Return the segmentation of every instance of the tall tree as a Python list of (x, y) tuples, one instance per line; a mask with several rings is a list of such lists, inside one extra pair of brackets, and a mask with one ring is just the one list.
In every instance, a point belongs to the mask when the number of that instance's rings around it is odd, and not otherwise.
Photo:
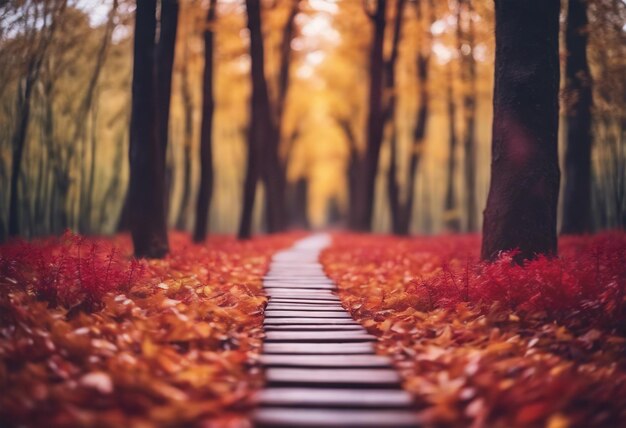
[(380, 153), (383, 137), (384, 128), (383, 124), (384, 120), (383, 99), (384, 38), (386, 25), (386, 0), (377, 0), (375, 10), (371, 12), (365, 9), (372, 23), (374, 32), (370, 52), (370, 71), (366, 144), (365, 153), (359, 169), (359, 184), (356, 188), (355, 205), (351, 210), (351, 227), (356, 230), (369, 230), (371, 226), (375, 193), (375, 187)]
[(467, 231), (471, 232), (477, 230), (476, 179), (476, 146), (475, 142), (476, 106), (476, 65), (474, 57), (474, 36), (473, 9), (472, 0), (458, 0), (457, 9), (457, 45), (460, 58), (460, 77), (463, 84), (462, 100), (464, 128), (463, 140), (464, 158), (463, 166), (465, 206), (467, 217)]
[(203, 100), (201, 134), (200, 149), (201, 172), (196, 211), (195, 227), (193, 237), (195, 242), (201, 242), (205, 240), (207, 234), (208, 222), (208, 216), (213, 185), (212, 135), (214, 102), (213, 93), (213, 62), (214, 40), (214, 25), (216, 17), (216, 6), (217, 0), (211, 0), (208, 7), (204, 35), (205, 53), (204, 51), (205, 63), (203, 78)]
[(163, 117), (158, 114), (157, 103), (158, 98), (156, 88), (157, 76), (155, 65), (156, 5), (156, 0), (142, 0), (137, 2), (135, 24), (134, 52), (129, 156), (130, 162), (130, 178), (128, 198), (130, 223), (135, 253), (136, 257), (148, 257), (159, 258), (164, 256), (168, 251), (167, 225), (164, 201), (165, 181), (165, 157), (158, 133), (161, 129), (159, 121)]
[(31, 113), (31, 101), (34, 89), (39, 79), (43, 63), (57, 27), (60, 18), (66, 7), (67, 0), (55, 1), (50, 0), (41, 2), (28, 2), (18, 7), (17, 14), (23, 14), (27, 27), (25, 36), (26, 48), (26, 61), (24, 65), (25, 70), (18, 86), (16, 124), (11, 138), (12, 146), (12, 163), (10, 181), (10, 191), (8, 233), (10, 237), (20, 234), (19, 185), (23, 156), (25, 149)]
[(496, 259), (500, 252), (517, 249), (516, 261), (521, 262), (541, 254), (551, 256), (557, 253), (556, 218), (560, 175), (558, 161), (558, 149), (559, 33), (559, 0), (495, 0), (496, 36), (493, 133), (492, 146), (491, 184), (484, 216), (482, 258), (488, 260)]
[(398, 226), (400, 213), (400, 187), (397, 181), (397, 132), (395, 120), (396, 114), (397, 94), (395, 70), (399, 54), (399, 47), (402, 30), (403, 15), (405, 2), (404, 0), (398, 0), (396, 4), (396, 13), (394, 19), (393, 29), (392, 46), (390, 57), (385, 61), (383, 82), (384, 80), (384, 93), (387, 97), (384, 101), (384, 115), (383, 113), (384, 126), (388, 132), (391, 152), (387, 183), (388, 187), (388, 195), (392, 220), (392, 226), (395, 234)]
[(448, 121), (448, 157), (446, 173), (446, 190), (444, 202), (444, 218), (447, 231), (452, 232), (458, 232), (460, 229), (460, 222), (456, 191), (456, 155), (458, 142), (457, 138), (456, 115), (456, 105), (454, 97), (453, 78), (452, 70), (453, 66), (452, 61), (447, 64), (448, 70), (448, 74), (446, 94), (446, 101)]
[(252, 91), (250, 107), (250, 122), (248, 130), (248, 155), (242, 209), (242, 215), (238, 235), (240, 239), (248, 239), (251, 235), (252, 214), (258, 177), (263, 178), (266, 190), (266, 212), (268, 224), (268, 231), (273, 232), (278, 222), (285, 219), (278, 219), (280, 207), (275, 205), (275, 200), (282, 196), (271, 195), (280, 192), (280, 175), (270, 173), (269, 168), (278, 166), (273, 162), (269, 164), (272, 160), (278, 160), (277, 143), (278, 135), (273, 123), (268, 88), (264, 70), (264, 53), (261, 20), (261, 3), (254, 0), (246, 0), (247, 24), (250, 34), (250, 48)]
[(186, 230), (189, 208), (189, 202), (191, 198), (192, 164), (192, 151), (194, 130), (193, 121), (193, 112), (194, 108), (191, 89), (189, 81), (189, 69), (188, 65), (189, 57), (188, 52), (189, 50), (187, 41), (185, 41), (184, 51), (180, 74), (181, 94), (183, 114), (183, 166), (182, 195), (175, 225), (178, 230)]
[[(422, 0), (415, 3), (416, 18), (421, 29), (416, 42), (417, 54), (416, 58), (419, 108), (417, 108), (413, 136), (409, 158), (406, 183), (407, 183), (406, 197), (404, 201), (400, 200), (400, 190), (389, 191), (390, 205), (397, 213), (392, 215), (393, 228), (394, 234), (405, 235), (409, 233), (415, 197), (416, 179), (426, 132), (426, 127), (428, 122), (430, 102), (430, 95), (428, 89), (429, 69), (432, 41), (430, 27), (434, 20), (434, 0), (428, 0), (428, 17), (423, 17), (422, 7), (426, 2)], [(390, 166), (390, 185), (398, 189), (396, 173), (391, 173), (392, 168)], [(394, 170), (397, 162), (396, 155), (392, 153), (391, 164)]]
[(591, 193), (592, 97), (591, 78), (587, 56), (588, 34), (587, 0), (570, 0), (568, 4), (565, 36), (566, 54), (565, 75), (566, 79), (565, 92), (566, 128), (566, 150), (564, 170), (565, 176), (565, 184), (563, 198), (562, 226), (561, 232), (565, 234), (590, 232), (592, 228), (591, 201)]

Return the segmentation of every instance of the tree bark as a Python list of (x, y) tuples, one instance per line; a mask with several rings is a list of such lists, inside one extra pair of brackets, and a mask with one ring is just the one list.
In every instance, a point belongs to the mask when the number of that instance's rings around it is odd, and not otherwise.
[(156, 0), (143, 0), (137, 3), (136, 14), (132, 94), (132, 104), (129, 157), (130, 161), (129, 206), (131, 231), (136, 257), (161, 258), (168, 252), (168, 244), (166, 218), (164, 203), (165, 175), (165, 161), (161, 144), (157, 134), (161, 128), (158, 120), (162, 118), (157, 112), (155, 56)]
[[(471, 0), (460, 0), (458, 5), (457, 22), (457, 36), (458, 50), (460, 55), (461, 81), (466, 83), (463, 94), (463, 115), (465, 126), (463, 139), (464, 157), (464, 166), (465, 206), (467, 217), (467, 232), (477, 231), (476, 200), (476, 153), (475, 134), (476, 112), (476, 66), (474, 56), (474, 29), (472, 16), (473, 10)], [(464, 52), (464, 45), (469, 46), (468, 50)]]
[(195, 228), (193, 237), (195, 242), (203, 242), (206, 238), (208, 226), (208, 217), (213, 187), (213, 167), (212, 144), (213, 113), (214, 109), (213, 86), (213, 62), (214, 40), (214, 31), (213, 27), (216, 15), (216, 6), (217, 0), (211, 0), (207, 14), (206, 23), (206, 27), (204, 35), (205, 49), (205, 65), (203, 79), (203, 102), (200, 149), (201, 172), (200, 181), (196, 211)]
[(456, 112), (456, 106), (454, 98), (452, 65), (449, 61), (448, 66), (447, 101), (448, 129), (449, 130), (448, 141), (448, 155), (446, 185), (446, 191), (444, 203), (444, 217), (446, 229), (451, 232), (458, 232), (460, 229), (460, 222), (458, 208), (456, 198), (456, 185), (455, 181), (456, 173), (456, 151), (457, 145)]
[(558, 149), (559, 33), (559, 0), (495, 0), (496, 36), (495, 74), (491, 180), (483, 227), (482, 259), (494, 261), (502, 251), (518, 250), (515, 260), (519, 263), (539, 255), (553, 256), (557, 254), (556, 218), (560, 175), (558, 161)]
[[(399, 235), (409, 235), (415, 197), (416, 177), (421, 157), (422, 148), (424, 141), (429, 113), (430, 98), (428, 90), (429, 67), (431, 54), (432, 39), (430, 35), (430, 26), (434, 21), (434, 5), (433, 0), (429, 0), (428, 5), (429, 12), (428, 29), (421, 34), (417, 41), (417, 63), (418, 97), (420, 101), (416, 116), (416, 121), (413, 133), (413, 140), (409, 157), (409, 164), (407, 178), (407, 187), (406, 198), (403, 202), (399, 198), (399, 190), (394, 189), (397, 193), (398, 201), (391, 201), (390, 205), (397, 204), (397, 215), (392, 216), (394, 234)], [(415, 5), (418, 22), (422, 19), (421, 6), (425, 1), (418, 1)], [(392, 154), (393, 165), (395, 169), (395, 155)], [(391, 144), (396, 144), (394, 139)]]
[(169, 121), (172, 79), (178, 20), (179, 5), (177, 0), (160, 0), (160, 10), (159, 39), (156, 48), (156, 84), (158, 124), (158, 137), (161, 150), (161, 156), (166, 160), (167, 147), (169, 136)]
[(564, 186), (562, 224), (561, 233), (566, 234), (588, 233), (592, 231), (591, 199), (591, 191), (592, 99), (591, 77), (587, 57), (588, 33), (587, 0), (570, 0), (568, 5), (565, 40), (567, 55), (565, 68), (566, 84), (565, 90), (566, 124), (565, 187)]
[(397, 179), (397, 132), (395, 124), (396, 107), (397, 101), (395, 71), (397, 61), (399, 54), (399, 46), (401, 35), (403, 15), (405, 0), (398, 0), (394, 22), (391, 54), (389, 58), (385, 63), (384, 83), (385, 99), (384, 126), (389, 130), (390, 156), (390, 163), (387, 182), (388, 188), (388, 196), (391, 215), (393, 232), (397, 234), (400, 221), (401, 212), (400, 189)]
[[(271, 233), (283, 230), (286, 224), (285, 188), (286, 184), (284, 175), (281, 171), (281, 165), (278, 152), (278, 143), (279, 135), (273, 121), (268, 89), (264, 71), (264, 61), (263, 40), (261, 22), (261, 5), (259, 1), (253, 0), (246, 0), (246, 6), (248, 18), (248, 28), (250, 32), (250, 48), (252, 88), (250, 122), (248, 137), (248, 162), (244, 187), (244, 194), (243, 209), (240, 226), (239, 237), (245, 239), (250, 237), (251, 231), (252, 212), (257, 181), (260, 172), (264, 182), (265, 188), (267, 231)], [(262, 160), (262, 167), (259, 172), (259, 160)]]
[(373, 214), (373, 207), (375, 196), (375, 186), (378, 169), (379, 158), (383, 137), (383, 77), (384, 57), (383, 52), (386, 21), (386, 0), (378, 0), (375, 12), (370, 15), (374, 28), (374, 32), (370, 55), (370, 76), (368, 105), (369, 109), (367, 123), (366, 148), (364, 158), (359, 168), (359, 184), (356, 189), (356, 212), (351, 227), (356, 230), (365, 231), (370, 230)]

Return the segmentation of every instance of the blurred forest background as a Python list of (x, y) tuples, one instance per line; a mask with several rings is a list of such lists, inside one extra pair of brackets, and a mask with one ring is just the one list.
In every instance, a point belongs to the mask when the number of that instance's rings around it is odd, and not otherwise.
[[(59, 233), (68, 227), (84, 233), (114, 233), (117, 229), (128, 183), (128, 152), (135, 2), (123, 0), (9, 1), (0, 4), (0, 238), (8, 234), (11, 178), (18, 139), (24, 135), (22, 166), (18, 172), (19, 234), (27, 237)], [(479, 229), (488, 189), (491, 135), (494, 47), (493, 2), (460, 0), (388, 1), (385, 20), (383, 99), (394, 108), (385, 118), (373, 213), (373, 231), (392, 231), (391, 206), (414, 198), (406, 221), (411, 232), (426, 234)], [(369, 15), (376, 10), (376, 1), (347, 0), (269, 0), (261, 2), (266, 75), (272, 104), (280, 113), (280, 156), (286, 167), (291, 224), (296, 227), (345, 225), (351, 203), (350, 180), (353, 161), (366, 147), (371, 46), (375, 41), (376, 25)], [(214, 184), (209, 216), (211, 233), (236, 233), (239, 224), (247, 151), (246, 135), (249, 121), (250, 75), (249, 37), (245, 3), (237, 0), (218, 0), (214, 19), (206, 20), (210, 1), (180, 0), (172, 85), (167, 168), (169, 200), (168, 220), (170, 227), (192, 230), (198, 188), (205, 31), (214, 33), (214, 101), (213, 140)], [(626, 227), (626, 2), (619, 0), (588, 0), (589, 44), (587, 51), (593, 84), (592, 210), (595, 228)], [(263, 231), (263, 186), (259, 184), (254, 216), (255, 231)], [(561, 109), (566, 109), (567, 97), (563, 94)]]

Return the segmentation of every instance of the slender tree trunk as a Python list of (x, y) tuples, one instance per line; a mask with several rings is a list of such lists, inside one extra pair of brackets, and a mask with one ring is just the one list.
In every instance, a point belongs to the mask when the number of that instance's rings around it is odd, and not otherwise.
[(157, 114), (156, 101), (156, 75), (154, 66), (156, 19), (156, 0), (143, 0), (137, 3), (136, 12), (132, 98), (132, 106), (129, 155), (130, 163), (129, 206), (131, 231), (136, 256), (160, 258), (168, 252), (168, 243), (164, 202), (165, 174), (165, 160), (157, 133), (160, 129), (158, 121), (161, 117)]
[(308, 229), (310, 225), (307, 212), (308, 208), (308, 181), (307, 177), (300, 177), (300, 178), (288, 186), (289, 191), (288, 192), (290, 203), (290, 215), (292, 227), (303, 229)]
[(397, 61), (399, 54), (399, 47), (401, 35), (403, 15), (405, 2), (404, 0), (398, 0), (394, 22), (392, 44), (392, 49), (390, 57), (385, 64), (384, 81), (385, 103), (384, 122), (383, 126), (388, 129), (391, 150), (387, 184), (388, 186), (388, 194), (392, 223), (392, 229), (394, 233), (398, 233), (398, 229), (401, 221), (401, 202), (400, 187), (397, 180), (397, 130), (395, 125), (396, 107), (397, 101), (395, 71)]
[[(430, 34), (430, 26), (434, 21), (434, 5), (433, 0), (428, 0), (428, 7), (429, 12), (426, 24), (428, 29), (422, 32), (417, 41), (417, 65), (418, 97), (420, 104), (417, 110), (415, 127), (413, 131), (413, 140), (409, 157), (409, 164), (407, 178), (407, 192), (405, 201), (398, 204), (398, 213), (394, 233), (401, 235), (408, 235), (410, 231), (411, 219), (414, 205), (416, 184), (416, 178), (425, 137), (428, 118), (430, 101), (428, 89), (429, 67), (431, 54), (430, 52), (432, 41)], [(422, 19), (421, 5), (425, 2), (423, 0), (416, 2), (416, 13), (418, 22)]]
[[(466, 83), (463, 94), (463, 114), (465, 125), (463, 141), (464, 155), (464, 164), (465, 206), (467, 213), (467, 231), (472, 232), (477, 230), (476, 177), (476, 156), (475, 133), (476, 111), (476, 66), (474, 58), (474, 29), (472, 17), (473, 13), (472, 0), (460, 0), (458, 7), (457, 20), (457, 34), (458, 50), (461, 56), (460, 66), (461, 70), (461, 80)], [(468, 45), (469, 50), (464, 51), (463, 45)]]
[(20, 232), (20, 222), (19, 199), (18, 195), (19, 187), (19, 182), (24, 151), (25, 149), (28, 126), (30, 118), (30, 104), (35, 80), (32, 76), (33, 72), (32, 68), (35, 64), (30, 64), (29, 71), (23, 85), (24, 86), (23, 93), (18, 94), (18, 123), (14, 132), (12, 140), (12, 166), (10, 178), (10, 188), (9, 219), (8, 232), (9, 236), (17, 236)]
[(182, 189), (183, 191), (179, 210), (176, 221), (176, 228), (179, 230), (185, 230), (188, 216), (189, 203), (191, 192), (191, 169), (192, 165), (191, 154), (193, 135), (193, 104), (191, 92), (189, 85), (188, 67), (186, 63), (187, 57), (186, 54), (181, 74), (181, 92), (183, 105), (184, 119), (183, 165), (183, 176)]
[(159, 39), (156, 48), (156, 81), (158, 128), (158, 137), (161, 150), (161, 156), (166, 159), (168, 141), (169, 137), (169, 122), (172, 78), (178, 21), (179, 4), (177, 0), (160, 0), (160, 9)]
[(458, 232), (460, 229), (460, 222), (458, 208), (456, 198), (456, 185), (455, 181), (456, 175), (456, 156), (457, 140), (456, 117), (456, 108), (452, 79), (452, 63), (448, 62), (447, 100), (448, 128), (449, 137), (448, 140), (448, 156), (445, 199), (444, 204), (444, 217), (446, 229), (451, 232)]
[(93, 196), (95, 185), (96, 156), (97, 150), (97, 122), (98, 106), (96, 101), (92, 107), (92, 117), (91, 154), (87, 187), (87, 191), (85, 195), (85, 208), (84, 212), (81, 216), (81, 219), (84, 223), (84, 229), (85, 233), (92, 233), (91, 215), (93, 200)]
[(559, 35), (559, 0), (495, 0), (496, 40), (494, 105), (491, 180), (483, 227), (482, 259), (493, 260), (503, 251), (518, 249), (517, 263), (540, 254), (552, 256), (557, 254), (556, 220), (559, 185), (558, 145)]
[(592, 119), (591, 115), (592, 99), (591, 77), (586, 53), (588, 42), (587, 0), (569, 0), (568, 5), (565, 40), (567, 55), (565, 68), (566, 82), (566, 144), (565, 167), (565, 185), (563, 199), (562, 233), (567, 234), (592, 232), (591, 197), (591, 171)]
[(207, 236), (209, 210), (213, 187), (213, 169), (212, 136), (214, 103), (213, 92), (213, 69), (214, 33), (213, 26), (215, 22), (217, 0), (211, 0), (207, 14), (206, 23), (206, 27), (204, 35), (205, 47), (205, 65), (203, 79), (203, 104), (200, 149), (201, 170), (200, 185), (197, 203), (194, 236), (194, 242), (203, 242)]
[(240, 226), (239, 237), (243, 239), (250, 237), (251, 229), (252, 211), (257, 180), (259, 175), (259, 156), (262, 156), (262, 176), (265, 186), (267, 228), (268, 232), (276, 232), (284, 229), (286, 220), (285, 209), (285, 179), (282, 173), (278, 152), (278, 133), (273, 122), (266, 78), (264, 72), (264, 58), (261, 19), (261, 3), (254, 0), (246, 0), (246, 6), (248, 18), (248, 28), (250, 32), (250, 49), (252, 88), (250, 121), (248, 149), (248, 164), (244, 186), (244, 199), (242, 217)]
[(380, 150), (383, 138), (383, 77), (384, 57), (383, 52), (386, 21), (386, 0), (377, 0), (376, 5), (376, 11), (370, 15), (374, 28), (374, 32), (370, 55), (370, 76), (368, 105), (369, 109), (367, 124), (366, 146), (365, 155), (359, 170), (359, 184), (357, 188), (355, 219), (351, 227), (356, 230), (366, 231), (371, 229), (371, 225), (373, 214), (373, 207), (375, 196), (375, 185), (377, 176)]

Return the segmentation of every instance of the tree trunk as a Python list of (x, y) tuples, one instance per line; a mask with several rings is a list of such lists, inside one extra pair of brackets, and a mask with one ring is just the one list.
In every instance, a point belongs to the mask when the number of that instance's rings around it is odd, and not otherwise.
[[(417, 40), (417, 65), (418, 97), (420, 104), (417, 110), (415, 127), (413, 131), (413, 140), (409, 158), (409, 164), (407, 178), (407, 189), (405, 202), (398, 202), (398, 211), (396, 223), (393, 228), (396, 235), (408, 235), (410, 231), (411, 220), (415, 198), (416, 178), (425, 137), (429, 111), (430, 99), (428, 89), (429, 66), (430, 62), (432, 39), (429, 26), (435, 21), (433, 0), (429, 0), (428, 5), (429, 13), (427, 23), (427, 30), (422, 33)], [(418, 21), (422, 19), (421, 6), (424, 2), (416, 2), (416, 13)]]
[(483, 227), (482, 259), (494, 261), (502, 251), (519, 250), (515, 260), (520, 263), (539, 254), (554, 256), (557, 252), (556, 218), (560, 175), (558, 161), (558, 149), (559, 33), (559, 0), (495, 0), (496, 38), (494, 103), (491, 179)]
[(158, 120), (162, 118), (157, 112), (155, 60), (156, 0), (143, 0), (137, 3), (135, 33), (132, 96), (132, 112), (131, 116), (129, 157), (130, 161), (129, 208), (131, 231), (136, 257), (162, 258), (168, 251), (168, 241), (164, 200), (165, 178), (165, 161), (157, 132), (161, 129)]
[(175, 225), (176, 229), (185, 231), (187, 222), (189, 209), (189, 203), (191, 192), (191, 183), (192, 179), (191, 172), (192, 165), (191, 152), (193, 141), (193, 103), (191, 91), (189, 84), (189, 75), (187, 63), (188, 59), (187, 48), (186, 48), (182, 66), (181, 75), (181, 95), (183, 107), (184, 123), (183, 160), (183, 166), (182, 195), (179, 209)]
[(397, 102), (396, 87), (395, 70), (398, 57), (403, 15), (405, 0), (398, 0), (394, 22), (391, 54), (385, 65), (384, 81), (385, 103), (384, 122), (383, 127), (388, 129), (390, 148), (390, 164), (388, 172), (388, 194), (392, 223), (392, 229), (394, 233), (398, 233), (398, 228), (401, 221), (401, 214), (400, 187), (397, 180), (397, 132), (395, 124), (396, 106)]
[(562, 233), (567, 234), (587, 233), (592, 231), (591, 198), (591, 171), (592, 119), (591, 114), (592, 100), (591, 77), (586, 53), (588, 38), (587, 0), (570, 0), (568, 5), (565, 40), (567, 55), (565, 68), (566, 82), (565, 92), (566, 122), (565, 188), (563, 198)]
[(308, 217), (308, 181), (307, 177), (300, 177), (299, 179), (289, 185), (288, 189), (289, 189), (290, 210), (291, 226), (300, 229), (308, 229), (310, 225)]
[(456, 185), (455, 181), (456, 175), (456, 156), (457, 140), (456, 117), (456, 106), (454, 96), (452, 77), (452, 63), (448, 62), (447, 100), (448, 128), (449, 135), (447, 172), (446, 181), (446, 191), (444, 205), (444, 219), (446, 229), (450, 232), (458, 232), (460, 229), (460, 224), (459, 213), (456, 198)]
[(279, 136), (273, 122), (266, 78), (264, 72), (264, 63), (263, 40), (261, 22), (261, 3), (254, 0), (246, 0), (246, 6), (248, 18), (248, 28), (250, 32), (250, 47), (252, 90), (248, 150), (248, 164), (244, 186), (244, 201), (239, 236), (244, 239), (250, 237), (253, 204), (258, 174), (259, 160), (262, 160), (262, 176), (265, 187), (267, 229), (270, 233), (279, 231), (284, 229), (286, 220), (285, 209), (285, 178), (281, 171), (281, 166), (278, 154), (278, 140)]
[(169, 139), (169, 120), (172, 77), (176, 40), (179, 7), (178, 0), (160, 0), (160, 8), (159, 39), (156, 48), (156, 88), (157, 98), (158, 134), (157, 136), (161, 150), (161, 156), (166, 159), (168, 139)]
[(214, 106), (213, 91), (213, 67), (214, 33), (213, 27), (215, 20), (217, 0), (211, 0), (207, 14), (206, 23), (206, 27), (204, 35), (205, 47), (205, 65), (203, 79), (203, 103), (201, 133), (200, 150), (201, 169), (200, 182), (196, 211), (195, 228), (193, 237), (195, 242), (203, 242), (206, 238), (208, 226), (208, 217), (213, 186), (212, 131)]
[(377, 176), (379, 159), (383, 136), (383, 77), (384, 57), (383, 52), (386, 21), (386, 0), (378, 0), (375, 12), (370, 15), (374, 28), (374, 32), (370, 55), (370, 75), (368, 104), (369, 110), (367, 122), (366, 148), (365, 155), (359, 170), (359, 184), (356, 189), (356, 209), (354, 223), (350, 226), (356, 230), (365, 231), (370, 230), (373, 214), (373, 207), (375, 196), (375, 185)]
[[(467, 231), (472, 232), (477, 230), (476, 201), (476, 156), (475, 133), (476, 111), (476, 66), (474, 56), (474, 29), (472, 17), (473, 13), (472, 0), (460, 0), (458, 5), (457, 22), (457, 36), (458, 50), (461, 56), (460, 66), (461, 70), (461, 81), (466, 83), (463, 94), (463, 114), (465, 125), (463, 142), (464, 154), (464, 167), (465, 205), (467, 217)], [(465, 44), (470, 47), (468, 51), (464, 53), (463, 48)]]

